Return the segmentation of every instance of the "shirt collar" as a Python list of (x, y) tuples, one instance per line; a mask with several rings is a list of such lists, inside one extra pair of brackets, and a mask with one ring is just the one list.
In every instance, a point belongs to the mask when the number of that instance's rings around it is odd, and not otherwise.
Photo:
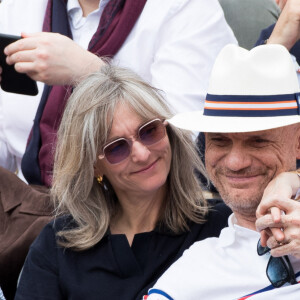
[[(68, 14), (78, 10), (82, 11), (81, 7), (78, 0), (68, 0), (67, 5), (67, 10)], [(103, 11), (103, 10), (108, 2), (110, 1), (108, 0), (100, 0), (99, 3), (99, 10)]]
[(223, 229), (220, 234), (218, 246), (222, 248), (228, 247), (232, 245), (236, 240), (237, 239), (244, 237), (254, 239), (259, 239), (259, 234), (257, 231), (249, 229), (245, 227), (243, 227), (237, 224), (237, 221), (235, 216), (233, 212), (229, 217), (228, 220), (228, 227)]
[(72, 11), (77, 10), (81, 10), (80, 4), (79, 4), (78, 0), (68, 0), (67, 5), (67, 10), (68, 14)]
[[(72, 22), (74, 28), (80, 28), (85, 22), (86, 17), (83, 17), (82, 12), (82, 10), (78, 0), (68, 0), (67, 5), (67, 11), (69, 18), (70, 22)], [(95, 14), (99, 15), (99, 19), (106, 5), (109, 1), (110, 0), (100, 0), (98, 9), (89, 14), (89, 16), (93, 14)]]

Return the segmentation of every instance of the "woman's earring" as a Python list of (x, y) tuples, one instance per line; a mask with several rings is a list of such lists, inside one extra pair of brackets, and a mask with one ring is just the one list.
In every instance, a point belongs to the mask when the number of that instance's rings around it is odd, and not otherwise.
[(101, 175), (98, 175), (97, 178), (96, 178), (98, 183), (101, 184), (102, 184), (103, 178)]

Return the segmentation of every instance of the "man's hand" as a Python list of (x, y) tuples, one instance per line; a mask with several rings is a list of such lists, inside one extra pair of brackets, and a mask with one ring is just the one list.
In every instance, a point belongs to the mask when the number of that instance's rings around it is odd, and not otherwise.
[(288, 0), (285, 5), (272, 33), (269, 39), (268, 38), (267, 44), (280, 44), (284, 46), (289, 50), (293, 47), (296, 42), (300, 39), (300, 0)]
[(270, 237), (267, 242), (268, 247), (272, 249), (271, 251), (271, 255), (274, 256), (292, 255), (296, 257), (300, 258), (300, 203), (293, 200), (287, 199), (284, 201), (274, 201), (273, 205), (276, 205), (280, 210), (284, 212), (281, 217), (279, 222), (274, 222), (272, 215), (268, 214), (258, 219), (256, 223), (257, 230), (261, 231), (267, 228), (277, 228), (282, 234), (283, 238), (279, 241), (275, 234)]
[(271, 181), (265, 190), (262, 200), (257, 209), (257, 219), (256, 224), (257, 230), (261, 232), (261, 243), (263, 247), (267, 245), (272, 249), (271, 254), (274, 256), (278, 256), (290, 254), (300, 257), (300, 203), (292, 199), (300, 186), (299, 176), (294, 173), (286, 172), (279, 175)]
[(50, 85), (73, 85), (79, 82), (89, 74), (98, 71), (104, 63), (100, 58), (88, 51), (82, 48), (69, 38), (57, 33), (50, 33), (42, 32), (33, 34), (21, 34), (24, 38), (13, 43), (6, 47), (4, 51), (7, 56), (6, 60), (8, 64), (15, 64), (15, 69), (21, 73), (25, 73), (35, 80), (43, 82)]

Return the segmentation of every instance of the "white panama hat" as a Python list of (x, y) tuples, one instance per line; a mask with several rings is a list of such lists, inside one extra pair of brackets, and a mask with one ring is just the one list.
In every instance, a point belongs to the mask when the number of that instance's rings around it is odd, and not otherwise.
[(249, 51), (235, 45), (231, 44), (224, 47), (219, 54), (215, 62), (211, 75), (208, 91), (203, 110), (199, 111), (180, 113), (167, 121), (180, 128), (196, 131), (209, 132), (247, 132), (264, 130), (286, 126), (300, 122), (300, 105), (299, 86), (295, 67), (292, 59), (287, 49), (280, 45), (264, 45), (256, 47)]

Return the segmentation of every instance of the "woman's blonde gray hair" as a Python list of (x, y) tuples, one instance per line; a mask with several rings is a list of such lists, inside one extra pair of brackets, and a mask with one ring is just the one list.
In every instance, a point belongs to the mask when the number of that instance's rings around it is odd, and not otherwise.
[[(112, 187), (105, 178), (105, 185), (99, 185), (94, 176), (94, 168), (99, 152), (107, 141), (112, 124), (115, 109), (121, 103), (129, 106), (141, 117), (146, 121), (155, 118), (167, 119), (171, 117), (170, 111), (160, 92), (145, 82), (136, 74), (126, 69), (108, 65), (103, 67), (99, 73), (92, 74), (75, 88), (66, 106), (58, 133), (53, 176), (53, 184), (51, 192), (57, 208), (56, 215), (71, 214), (77, 224), (75, 228), (63, 230), (58, 233), (61, 245), (78, 251), (87, 249), (93, 246), (102, 239), (109, 227), (112, 216), (116, 213), (118, 201)], [(207, 205), (202, 193), (196, 173), (196, 169), (205, 175), (204, 167), (196, 151), (190, 132), (168, 125), (167, 131), (170, 142), (172, 154), (171, 166), (167, 182), (167, 195), (159, 223), (175, 233), (179, 233), (188, 229), (188, 220), (200, 223), (205, 221), (205, 216), (207, 212)]]

